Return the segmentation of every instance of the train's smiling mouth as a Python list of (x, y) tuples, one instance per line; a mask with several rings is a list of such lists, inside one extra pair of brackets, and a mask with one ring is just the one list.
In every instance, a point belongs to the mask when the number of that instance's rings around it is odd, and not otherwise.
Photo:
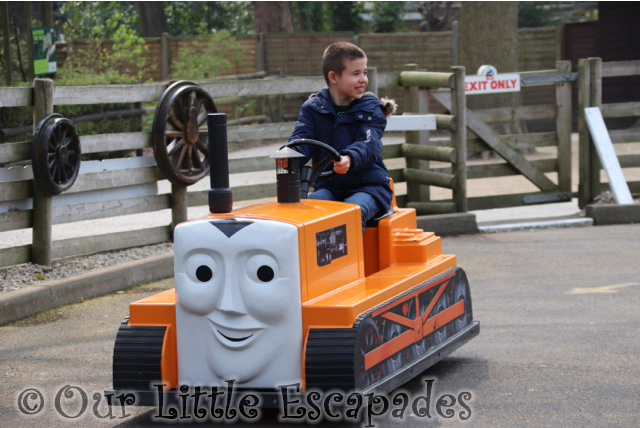
[(218, 333), (226, 339), (230, 341), (238, 343), (246, 340), (254, 336), (253, 335), (253, 334), (250, 335), (245, 337), (241, 337), (235, 338), (237, 337), (231, 337), (227, 335), (218, 330), (216, 330)]
[(231, 348), (242, 348), (253, 342), (254, 339), (258, 336), (262, 329), (255, 326), (240, 329), (236, 328), (230, 328), (209, 319), (212, 325), (215, 337), (226, 347)]

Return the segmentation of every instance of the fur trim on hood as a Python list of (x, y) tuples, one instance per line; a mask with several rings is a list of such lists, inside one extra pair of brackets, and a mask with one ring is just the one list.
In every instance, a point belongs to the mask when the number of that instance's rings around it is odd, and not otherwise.
[(386, 98), (388, 97), (384, 97), (380, 99), (380, 100), (383, 105), (383, 110), (385, 118), (386, 117), (388, 117), (395, 113), (397, 109), (397, 103), (392, 99)]

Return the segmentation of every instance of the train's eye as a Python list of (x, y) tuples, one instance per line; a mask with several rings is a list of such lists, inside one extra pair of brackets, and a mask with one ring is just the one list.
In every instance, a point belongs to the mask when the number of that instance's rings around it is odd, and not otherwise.
[(264, 265), (258, 269), (257, 274), (258, 279), (262, 281), (263, 282), (269, 282), (273, 279), (275, 275), (274, 271), (270, 266)]
[(246, 265), (246, 273), (249, 278), (258, 283), (268, 283), (274, 280), (278, 276), (279, 268), (277, 260), (269, 254), (255, 254), (248, 258)]
[(213, 277), (213, 273), (210, 267), (205, 265), (200, 265), (196, 270), (196, 277), (199, 281), (204, 282), (208, 282)]
[(184, 271), (193, 282), (198, 283), (209, 283), (219, 273), (217, 268), (218, 266), (214, 258), (207, 254), (200, 253), (196, 253), (188, 256), (185, 261)]

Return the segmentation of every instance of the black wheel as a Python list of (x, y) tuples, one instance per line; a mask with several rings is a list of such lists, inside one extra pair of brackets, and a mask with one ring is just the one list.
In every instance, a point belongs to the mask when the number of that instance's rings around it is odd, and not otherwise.
[(355, 367), (356, 387), (361, 389), (378, 381), (381, 377), (381, 364), (375, 367), (369, 368), (369, 370), (365, 370), (365, 355), (372, 350), (378, 347), (382, 342), (378, 327), (375, 321), (370, 318), (366, 318), (359, 330), (356, 345)]
[(217, 109), (213, 100), (206, 91), (193, 82), (179, 81), (166, 88), (156, 108), (152, 129), (152, 143), (155, 158), (159, 168), (166, 178), (175, 184), (189, 185), (197, 182), (208, 174), (210, 166), (209, 159), (206, 122), (208, 113), (217, 113)]
[(332, 147), (320, 141), (309, 139), (297, 139), (286, 144), (282, 147), (294, 147), (304, 145), (309, 145), (318, 148), (327, 153), (327, 157), (315, 163), (310, 167), (303, 166), (301, 173), (301, 198), (307, 198), (309, 189), (315, 185), (316, 180), (320, 177), (326, 177), (331, 175), (334, 173), (333, 169), (326, 170), (332, 161), (340, 161), (340, 154)]
[(48, 195), (56, 195), (70, 188), (77, 178), (80, 167), (80, 139), (75, 128), (70, 120), (54, 113), (47, 116), (40, 121), (34, 134), (32, 145), (32, 162), (34, 179), (38, 186)]

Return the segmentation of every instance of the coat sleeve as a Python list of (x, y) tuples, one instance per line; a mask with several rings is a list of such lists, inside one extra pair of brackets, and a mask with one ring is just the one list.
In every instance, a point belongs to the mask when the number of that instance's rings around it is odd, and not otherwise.
[(370, 167), (375, 163), (377, 159), (382, 157), (382, 137), (387, 123), (386, 119), (381, 110), (377, 108), (373, 116), (372, 121), (363, 123), (358, 132), (356, 140), (340, 151), (340, 155), (348, 155), (351, 159), (351, 169), (355, 172), (364, 170)]
[[(289, 142), (298, 139), (317, 139), (316, 135), (312, 113), (307, 105), (303, 103), (293, 132), (289, 139)], [(305, 156), (301, 165), (304, 165), (312, 156), (312, 147), (307, 145), (305, 146), (299, 146), (295, 147), (295, 150), (301, 153)]]

